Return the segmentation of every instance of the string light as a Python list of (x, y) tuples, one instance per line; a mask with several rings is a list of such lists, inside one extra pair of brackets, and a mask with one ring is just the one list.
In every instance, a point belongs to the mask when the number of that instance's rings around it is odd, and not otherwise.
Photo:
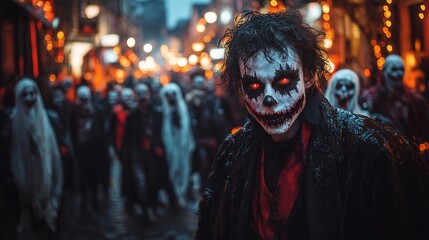
[(323, 21), (322, 25), (325, 32), (324, 47), (327, 49), (331, 48), (333, 44), (334, 36), (334, 31), (331, 27), (330, 21), (331, 19), (330, 14), (331, 6), (330, 8), (330, 3), (326, 1), (321, 1), (323, 15), (322, 16)]
[(425, 16), (425, 14), (424, 14), (426, 6), (423, 4), (421, 4), (420, 7), (420, 13), (419, 11), (418, 15), (421, 20), (423, 20)]
[(385, 48), (389, 53), (393, 51), (393, 47), (390, 43), (390, 39), (392, 36), (391, 28), (393, 27), (393, 21), (391, 20), (392, 16), (391, 8), (392, 0), (386, 0), (386, 4), (382, 6), (383, 12), (383, 20), (384, 26), (382, 27), (382, 31), (384, 34), (385, 38), (386, 39), (379, 42), (378, 43), (376, 39), (371, 39), (371, 44), (374, 48), (374, 56), (376, 57), (377, 61), (377, 66), (379, 70), (381, 70), (384, 64), (385, 58), (384, 60), (383, 53), (383, 48)]

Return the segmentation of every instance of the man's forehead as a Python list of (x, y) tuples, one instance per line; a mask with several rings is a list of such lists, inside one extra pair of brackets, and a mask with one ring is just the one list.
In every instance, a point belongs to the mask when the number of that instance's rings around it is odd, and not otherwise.
[(30, 85), (25, 86), (23, 88), (23, 92), (30, 92), (35, 91), (35, 90), (34, 86)]
[(240, 61), (240, 68), (242, 72), (242, 75), (252, 73), (259, 71), (264, 71), (268, 69), (265, 69), (267, 64), (271, 65), (277, 69), (283, 68), (287, 66), (293, 69), (298, 69), (298, 65), (300, 62), (295, 51), (287, 47), (285, 52), (276, 51), (274, 50), (270, 50), (267, 52), (259, 51), (249, 58), (246, 63)]
[(391, 60), (384, 65), (386, 65), (385, 68), (400, 67), (404, 66), (404, 63), (399, 59), (393, 59)]

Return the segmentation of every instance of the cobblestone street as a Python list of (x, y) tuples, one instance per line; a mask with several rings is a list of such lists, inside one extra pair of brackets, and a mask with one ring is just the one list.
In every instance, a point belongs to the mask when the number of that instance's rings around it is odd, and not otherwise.
[(112, 166), (112, 183), (108, 199), (100, 200), (100, 206), (98, 210), (90, 209), (82, 209), (79, 204), (78, 198), (73, 196), (66, 198), (62, 213), (59, 234), (59, 240), (135, 240), (142, 239), (155, 240), (172, 239), (183, 240), (192, 239), (195, 231), (197, 217), (196, 213), (197, 209), (198, 200), (189, 201), (185, 206), (179, 209), (173, 210), (165, 206), (158, 207), (156, 213), (151, 217), (151, 221), (144, 220), (144, 216), (138, 208), (136, 213), (131, 215), (125, 210), (124, 203), (120, 195), (120, 165), (118, 161), (113, 161)]

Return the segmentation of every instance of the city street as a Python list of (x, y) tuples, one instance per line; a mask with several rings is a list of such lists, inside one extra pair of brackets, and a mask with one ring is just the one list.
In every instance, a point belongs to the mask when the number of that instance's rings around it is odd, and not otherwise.
[(165, 206), (159, 207), (155, 215), (150, 222), (143, 219), (143, 215), (138, 211), (132, 216), (125, 210), (123, 201), (120, 195), (120, 165), (118, 161), (114, 161), (112, 165), (112, 185), (109, 195), (109, 200), (99, 200), (103, 202), (98, 210), (89, 209), (82, 210), (75, 197), (68, 197), (65, 201), (60, 226), (59, 235), (59, 239), (64, 240), (137, 240), (141, 239), (150, 240), (161, 240), (166, 239), (171, 240), (175, 239), (180, 240), (192, 239), (195, 231), (197, 217), (196, 213), (198, 200), (189, 201), (184, 208), (173, 210)]

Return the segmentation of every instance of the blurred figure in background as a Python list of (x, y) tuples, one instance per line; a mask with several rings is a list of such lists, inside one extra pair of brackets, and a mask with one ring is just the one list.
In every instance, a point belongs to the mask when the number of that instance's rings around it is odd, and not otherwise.
[[(133, 211), (134, 204), (140, 204), (143, 208), (145, 216), (149, 221), (153, 220), (155, 216), (158, 203), (158, 191), (161, 187), (165, 187), (164, 183), (165, 179), (169, 180), (165, 159), (160, 159), (158, 156), (163, 154), (162, 142), (160, 136), (160, 127), (162, 123), (160, 112), (156, 113), (153, 109), (149, 87), (144, 83), (138, 83), (135, 87), (138, 105), (136, 109), (132, 110), (128, 116), (126, 122), (123, 140), (122, 155), (122, 188), (123, 196), (126, 198), (128, 210)], [(169, 194), (170, 199), (170, 204), (176, 205), (175, 194), (169, 181), (166, 189)]]
[(375, 113), (380, 114), (386, 117), (391, 121), (393, 126), (398, 129), (411, 138), (418, 144), (429, 141), (429, 128), (427, 125), (429, 122), (429, 105), (420, 93), (413, 92), (405, 86), (403, 82), (404, 72), (404, 63), (402, 58), (398, 55), (392, 54), (387, 57), (382, 72), (382, 79), (381, 83), (362, 92), (362, 102), (367, 106), (370, 113)]
[(49, 105), (47, 108), (47, 113), (54, 130), (60, 150), (63, 168), (64, 178), (64, 194), (73, 193), (71, 194), (77, 193), (78, 187), (77, 165), (75, 155), (74, 149), (71, 138), (70, 127), (69, 119), (70, 119), (71, 104), (64, 96), (64, 91), (61, 85), (55, 85), (51, 90), (51, 95), (52, 97)]
[(329, 81), (327, 88), (325, 92), (325, 96), (328, 100), (333, 106), (338, 107), (356, 114), (360, 114), (365, 116), (369, 116), (369, 112), (364, 110), (360, 107), (358, 103), (358, 99), (360, 91), (360, 87), (359, 78), (357, 74), (353, 71), (349, 69), (341, 69), (334, 73)]
[(73, 145), (75, 147), (77, 163), (79, 175), (79, 184), (82, 201), (82, 208), (87, 208), (91, 203), (94, 208), (99, 208), (97, 196), (98, 196), (98, 185), (102, 184), (104, 196), (107, 197), (108, 193), (110, 170), (110, 162), (108, 156), (108, 139), (105, 131), (102, 111), (92, 102), (90, 89), (86, 86), (80, 86), (77, 90), (77, 101), (71, 113), (71, 117), (70, 121)]
[(118, 102), (113, 107), (112, 114), (109, 121), (109, 132), (112, 146), (114, 146), (116, 152), (120, 155), (122, 145), (122, 141), (124, 130), (125, 123), (127, 116), (131, 110), (135, 108), (135, 96), (134, 91), (130, 88), (123, 88), (120, 93), (120, 97)]
[(198, 188), (201, 183), (205, 184), (209, 171), (210, 165), (214, 158), (217, 146), (216, 137), (215, 114), (215, 110), (213, 105), (214, 101), (210, 101), (209, 98), (208, 92), (206, 86), (206, 80), (203, 69), (195, 69), (190, 75), (191, 85), (191, 89), (186, 95), (185, 99), (188, 106), (191, 118), (191, 122), (193, 133), (195, 138), (196, 146), (195, 150), (192, 156), (192, 176), (191, 181), (193, 188)]
[(183, 98), (182, 92), (176, 83), (170, 83), (162, 88), (160, 93), (162, 104), (163, 113), (162, 136), (169, 169), (169, 176), (178, 200), (178, 204), (182, 206), (186, 203), (185, 197), (189, 184), (189, 179), (191, 171), (191, 159), (193, 152), (195, 149), (195, 141), (193, 136), (188, 108)]
[(15, 106), (10, 114), (11, 140), (10, 147), (11, 167), (14, 181), (18, 189), (20, 206), (19, 213), (19, 220), (18, 233), (19, 239), (52, 239), (57, 229), (58, 221), (57, 223), (61, 200), (63, 178), (60, 153), (56, 138), (55, 133), (49, 120), (47, 112), (43, 104), (37, 84), (32, 79), (24, 78), (17, 83), (15, 90)]

